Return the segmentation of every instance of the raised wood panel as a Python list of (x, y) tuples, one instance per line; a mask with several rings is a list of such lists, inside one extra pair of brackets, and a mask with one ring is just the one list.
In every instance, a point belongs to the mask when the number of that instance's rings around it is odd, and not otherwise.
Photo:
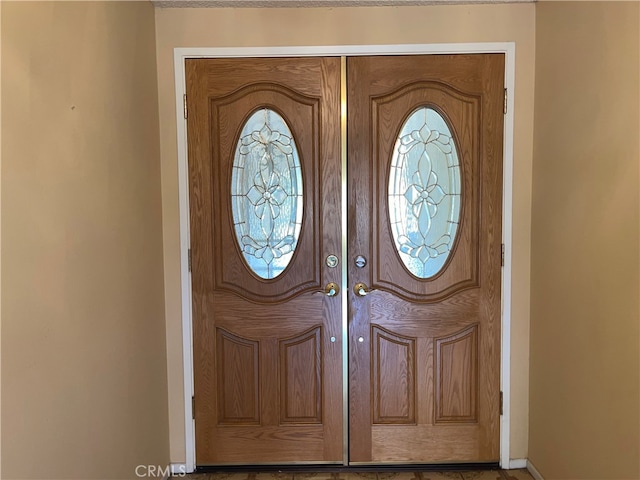
[(217, 364), (216, 369), (218, 392), (218, 418), (220, 424), (238, 424), (251, 425), (260, 423), (260, 410), (259, 387), (260, 380), (259, 369), (259, 342), (242, 338), (222, 329), (217, 328)]
[(373, 424), (411, 424), (416, 422), (416, 402), (415, 398), (417, 381), (415, 361), (416, 357), (416, 339), (397, 335), (374, 324), (371, 329), (372, 347), (372, 356)]
[[(319, 171), (319, 155), (323, 147), (319, 144), (321, 119), (320, 98), (301, 94), (282, 85), (271, 83), (255, 83), (239, 89), (230, 94), (210, 99), (209, 103), (212, 147), (211, 155), (213, 168), (212, 184), (216, 186), (214, 194), (214, 217), (219, 220), (213, 223), (214, 263), (210, 266), (214, 271), (214, 289), (230, 291), (243, 298), (260, 303), (280, 303), (304, 292), (319, 290), (321, 285), (321, 255), (319, 216), (322, 207), (318, 197), (321, 190)], [(248, 117), (259, 108), (269, 108), (277, 111), (288, 124), (297, 147), (301, 164), (303, 189), (303, 215), (300, 236), (293, 258), (285, 270), (274, 279), (266, 281), (258, 277), (246, 263), (236, 237), (231, 202), (231, 186), (232, 168), (240, 133)]]
[(477, 406), (478, 402), (478, 325), (474, 325), (462, 331), (447, 337), (436, 338), (435, 357), (436, 384), (435, 397), (435, 423), (465, 423), (476, 422), (478, 418)]
[[(349, 187), (348, 222), (350, 256), (347, 274), (352, 281), (365, 283), (374, 290), (363, 298), (349, 291), (350, 433), (350, 461), (373, 463), (491, 462), (499, 458), (500, 262), (504, 54), (477, 55), (450, 55), (355, 57), (347, 59)], [(408, 117), (420, 107), (435, 109), (447, 122), (456, 141), (461, 169), (461, 222), (455, 245), (442, 270), (429, 279), (421, 279), (409, 273), (396, 251), (387, 208), (390, 165), (397, 136)], [(369, 339), (372, 324), (397, 336), (416, 339), (416, 423), (389, 424), (377, 423), (375, 341)], [(370, 260), (364, 268), (356, 268), (351, 258), (361, 254)], [(401, 358), (402, 347), (394, 346), (393, 356)], [(392, 373), (399, 367), (383, 365)]]
[(303, 423), (318, 424), (322, 422), (322, 382), (321, 373), (322, 351), (322, 330), (319, 326), (296, 337), (279, 341), (280, 377), (280, 420), (281, 424), (294, 423)]
[[(402, 298), (416, 302), (429, 303), (438, 302), (463, 290), (479, 286), (479, 248), (478, 239), (480, 185), (480, 129), (481, 121), (480, 96), (462, 92), (446, 84), (435, 81), (420, 81), (407, 84), (387, 94), (371, 98), (373, 157), (373, 197), (375, 201), (372, 205), (373, 239), (373, 287), (389, 291)], [(447, 261), (438, 274), (428, 279), (420, 279), (409, 272), (397, 252), (390, 228), (388, 204), (389, 173), (398, 131), (409, 115), (420, 107), (428, 107), (438, 111), (450, 127), (458, 154), (461, 172), (461, 204), (460, 219), (456, 237)]]

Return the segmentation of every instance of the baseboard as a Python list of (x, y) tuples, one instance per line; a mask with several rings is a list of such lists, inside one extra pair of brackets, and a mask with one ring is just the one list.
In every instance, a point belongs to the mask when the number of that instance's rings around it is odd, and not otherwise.
[(180, 478), (185, 476), (187, 473), (191, 473), (192, 472), (187, 472), (186, 464), (184, 463), (172, 463), (171, 465), (170, 463), (171, 476)]
[(527, 460), (527, 464), (526, 467), (529, 472), (534, 478), (536, 480), (544, 480), (544, 479), (540, 473), (531, 462), (530, 460)]
[(509, 462), (508, 469), (523, 469), (527, 468), (527, 459), (510, 459)]

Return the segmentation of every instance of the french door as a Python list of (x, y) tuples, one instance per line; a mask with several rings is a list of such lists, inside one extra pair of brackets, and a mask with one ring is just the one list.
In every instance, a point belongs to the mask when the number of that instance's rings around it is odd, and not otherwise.
[[(504, 56), (498, 54), (365, 57), (350, 57), (343, 64), (338, 57), (201, 59), (187, 60), (188, 138), (191, 225), (196, 464), (391, 463), (493, 462), (499, 457), (499, 417), (501, 208)], [(348, 176), (343, 178), (341, 145), (346, 131)], [(341, 90), (346, 92), (346, 128), (342, 127)], [(343, 200), (346, 204), (346, 232), (342, 228)]]

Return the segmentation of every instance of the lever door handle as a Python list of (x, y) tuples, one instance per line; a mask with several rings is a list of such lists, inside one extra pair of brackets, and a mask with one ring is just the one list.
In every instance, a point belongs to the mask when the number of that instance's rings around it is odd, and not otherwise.
[(338, 284), (334, 282), (331, 282), (326, 285), (325, 289), (320, 291), (320, 293), (324, 293), (326, 295), (330, 297), (333, 297), (338, 295), (340, 290)]
[(356, 295), (361, 296), (365, 296), (372, 292), (373, 290), (374, 289), (369, 289), (365, 283), (359, 282), (354, 285), (353, 290)]

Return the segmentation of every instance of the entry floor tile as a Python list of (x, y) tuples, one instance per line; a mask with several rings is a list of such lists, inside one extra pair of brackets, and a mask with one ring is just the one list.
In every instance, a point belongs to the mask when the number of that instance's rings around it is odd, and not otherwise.
[(462, 478), (458, 472), (437, 472), (377, 472), (378, 480), (462, 480)]
[(506, 480), (501, 474), (500, 470), (486, 470), (484, 471), (465, 471), (461, 472), (462, 474), (463, 480)]
[(375, 472), (270, 472), (237, 473), (233, 472), (196, 473), (171, 478), (185, 480), (534, 480), (526, 469), (518, 469), (516, 470), (473, 470), (439, 471), (423, 471), (413, 472), (409, 471), (391, 472), (387, 471)]
[(502, 472), (505, 477), (505, 480), (533, 480), (533, 476), (529, 472), (527, 469), (514, 469), (512, 470), (503, 470)]

